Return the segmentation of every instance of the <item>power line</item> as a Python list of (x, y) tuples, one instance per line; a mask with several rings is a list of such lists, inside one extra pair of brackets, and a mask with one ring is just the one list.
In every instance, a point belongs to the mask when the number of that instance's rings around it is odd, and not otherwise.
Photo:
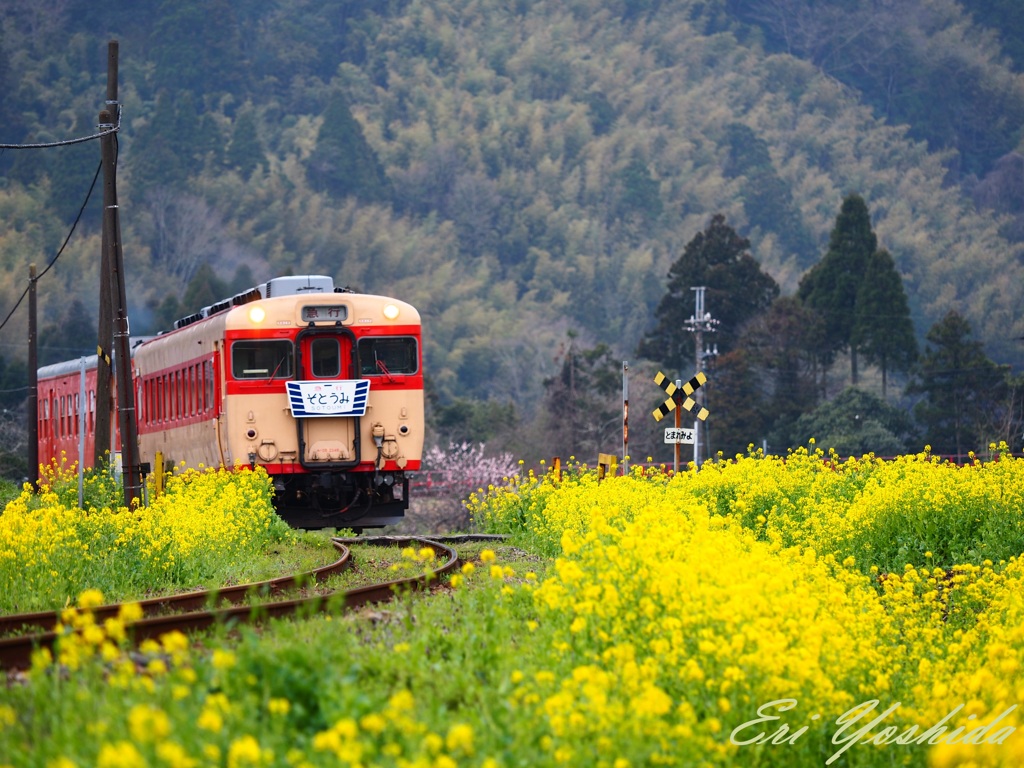
[[(37, 280), (47, 273), (55, 264), (64, 251), (74, 232), (79, 222), (90, 199), (102, 167), (102, 161), (98, 166), (88, 192), (75, 220), (72, 225), (68, 234), (60, 248), (56, 254), (46, 267), (35, 279)], [(4, 328), (28, 293), (29, 289), (27, 285), (23, 292), (15, 304), (0, 325), (0, 331)]]
[(22, 144), (14, 144), (0, 143), (0, 150), (13, 149), (11, 150), (32, 149), (38, 149), (51, 148), (76, 144), (99, 139), (112, 133), (116, 133), (120, 129), (121, 111), (121, 107), (118, 103), (117, 108), (117, 123), (112, 127), (87, 136), (53, 142)]

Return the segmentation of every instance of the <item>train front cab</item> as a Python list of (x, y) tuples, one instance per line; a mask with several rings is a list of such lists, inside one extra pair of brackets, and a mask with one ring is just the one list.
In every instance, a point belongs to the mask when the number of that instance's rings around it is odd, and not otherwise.
[[(405, 311), (417, 321), (406, 325), (354, 324), (346, 308), (346, 324), (340, 319), (309, 319), (310, 307), (301, 308), (307, 324), (295, 332), (276, 331), (278, 336), (250, 327), (227, 332), (229, 357), (226, 412), (232, 456), (266, 468), (275, 485), (275, 503), (281, 516), (296, 528), (344, 527), (357, 529), (398, 524), (408, 508), (408, 472), (419, 469), (423, 438), (423, 398), (418, 315), (407, 305)], [(317, 307), (325, 316), (332, 306)]]

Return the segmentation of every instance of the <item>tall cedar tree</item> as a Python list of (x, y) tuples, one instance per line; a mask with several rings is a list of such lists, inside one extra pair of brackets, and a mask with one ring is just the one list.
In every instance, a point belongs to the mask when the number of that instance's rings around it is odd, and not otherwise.
[(969, 451), (983, 449), (987, 443), (986, 427), (991, 422), (990, 413), (999, 409), (1006, 399), (1007, 368), (997, 365), (986, 356), (981, 342), (971, 339), (970, 324), (955, 311), (949, 311), (943, 320), (932, 326), (927, 335), (928, 346), (920, 360), (913, 379), (907, 389), (908, 394), (922, 394), (926, 397), (915, 406), (914, 415), (925, 430), (925, 440), (936, 454), (954, 455), (961, 462)]
[(723, 355), (733, 348), (744, 324), (768, 308), (779, 294), (779, 287), (772, 277), (761, 271), (759, 264), (749, 252), (750, 241), (739, 236), (726, 222), (723, 214), (714, 215), (705, 230), (697, 234), (686, 246), (683, 253), (669, 269), (667, 291), (656, 310), (657, 326), (642, 339), (637, 352), (642, 357), (663, 363), (673, 370), (683, 374), (692, 369), (695, 359), (694, 335), (686, 330), (686, 322), (694, 313), (695, 308), (693, 287), (705, 286), (705, 310), (720, 322), (714, 340)]
[(917, 343), (906, 294), (903, 287), (902, 280), (888, 251), (881, 249), (873, 253), (869, 258), (857, 297), (854, 321), (851, 338), (851, 347), (863, 353), (867, 361), (878, 366), (882, 374), (882, 398), (886, 395), (888, 369), (908, 370), (917, 356)]
[(336, 198), (353, 196), (364, 202), (382, 202), (390, 199), (390, 188), (384, 169), (376, 154), (365, 138), (362, 127), (352, 114), (347, 101), (342, 93), (335, 91), (329, 101), (325, 111), (316, 146), (309, 159), (309, 173), (311, 182), (318, 191), (324, 191)]
[(227, 147), (225, 155), (225, 163), (228, 168), (237, 169), (243, 178), (248, 180), (257, 169), (266, 164), (264, 149), (259, 136), (255, 111), (249, 102), (238, 114), (234, 122), (230, 141)]
[(823, 363), (830, 364), (840, 350), (850, 349), (852, 384), (857, 384), (857, 349), (853, 339), (857, 300), (870, 257), (877, 251), (877, 239), (872, 229), (868, 209), (860, 195), (852, 194), (845, 198), (830, 235), (829, 247), (823, 259), (808, 271), (801, 280), (798, 289), (798, 297), (806, 305), (822, 314), (825, 321), (825, 346), (822, 351)]

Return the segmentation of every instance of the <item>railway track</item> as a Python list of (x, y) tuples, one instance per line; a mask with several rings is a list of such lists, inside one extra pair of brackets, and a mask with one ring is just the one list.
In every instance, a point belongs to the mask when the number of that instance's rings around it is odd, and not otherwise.
[[(228, 623), (253, 623), (266, 619), (352, 609), (366, 604), (389, 601), (397, 591), (422, 589), (439, 577), (454, 570), (460, 560), (452, 545), (477, 540), (499, 540), (504, 537), (470, 534), (465, 536), (426, 537), (404, 537), (386, 536), (330, 539), (339, 557), (331, 564), (305, 573), (215, 590), (192, 592), (134, 602), (142, 609), (142, 618), (127, 626), (128, 635), (133, 644), (174, 631), (190, 632)], [(352, 545), (431, 548), (437, 566), (412, 576), (350, 589), (283, 600), (274, 599), (284, 593), (322, 582), (330, 576), (352, 567)], [(60, 611), (0, 616), (0, 670), (12, 671), (29, 667), (34, 649), (53, 647), (60, 636), (55, 630), (60, 620)], [(118, 615), (122, 605), (112, 604), (91, 609), (97, 623)]]

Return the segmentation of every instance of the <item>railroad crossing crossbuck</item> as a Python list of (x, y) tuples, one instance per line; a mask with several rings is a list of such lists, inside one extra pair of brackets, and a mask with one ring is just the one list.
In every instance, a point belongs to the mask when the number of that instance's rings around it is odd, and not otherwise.
[[(697, 403), (692, 397), (698, 388), (708, 381), (704, 372), (699, 372), (680, 388), (666, 376), (659, 370), (653, 381), (664, 390), (668, 396), (665, 402), (653, 412), (654, 420), (659, 421), (675, 409), (678, 404), (677, 400), (681, 399), (680, 390), (686, 396), (681, 405), (686, 411), (693, 413)], [(698, 420), (705, 421), (709, 413), (707, 408), (700, 406), (695, 415)]]

